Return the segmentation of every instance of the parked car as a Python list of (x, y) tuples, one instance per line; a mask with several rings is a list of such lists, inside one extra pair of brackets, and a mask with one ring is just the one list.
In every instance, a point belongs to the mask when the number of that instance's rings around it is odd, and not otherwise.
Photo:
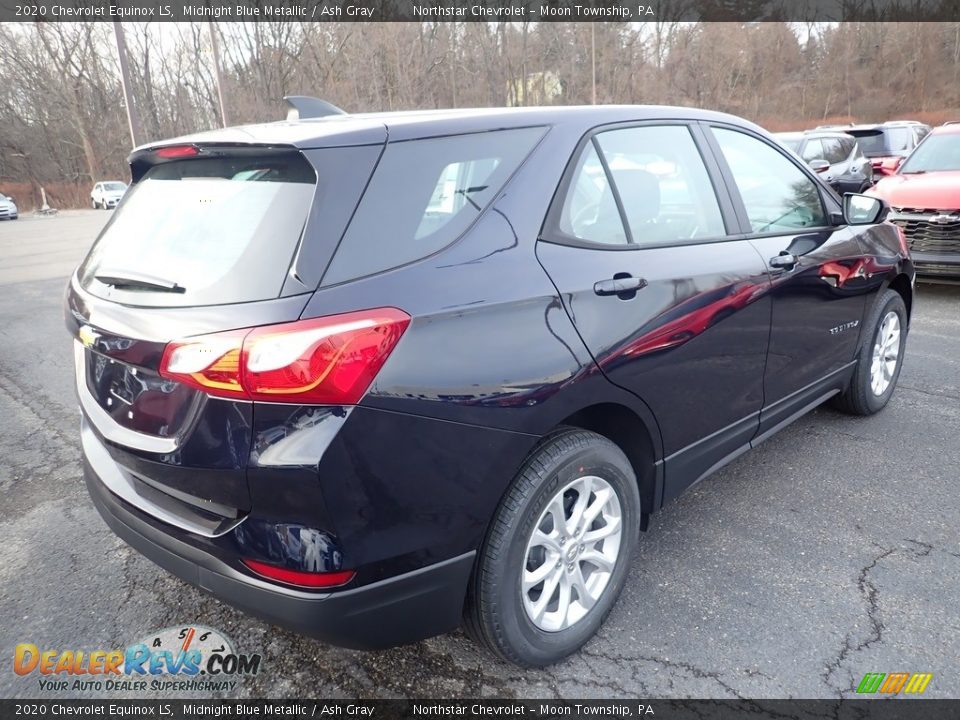
[(917, 138), (917, 142), (923, 139), (926, 135), (930, 133), (932, 128), (927, 124), (919, 121), (911, 120), (890, 120), (883, 123), (886, 125), (904, 125), (912, 127)]
[(960, 277), (960, 123), (952, 123), (933, 129), (893, 175), (883, 179), (870, 192), (893, 206), (889, 220), (902, 229), (909, 243), (918, 272), (922, 274)]
[(464, 627), (498, 656), (524, 666), (545, 666), (575, 651), (597, 631), (627, 580), (641, 528), (668, 501), (828, 398), (849, 412), (868, 415), (885, 407), (897, 383), (909, 323), (914, 271), (898, 229), (883, 221), (884, 202), (856, 194), (841, 200), (805, 165), (762, 129), (737, 117), (694, 109), (628, 106), (470, 110), (355, 115), (220, 130), (138, 148), (130, 157), (132, 189), (69, 283), (65, 322), (73, 335), (85, 481), (98, 511), (121, 538), (170, 572), (255, 615), (337, 645), (379, 649)]
[(17, 220), (19, 213), (18, 208), (13, 198), (4, 194), (0, 194), (0, 219), (4, 219)]
[(929, 131), (929, 126), (915, 121), (892, 121), (880, 124), (850, 126), (844, 131), (856, 138), (863, 153), (871, 162), (875, 178), (893, 174), (899, 165)]
[(96, 183), (90, 195), (92, 207), (95, 209), (99, 208), (106, 209), (115, 208), (123, 197), (127, 190), (127, 185), (120, 181), (106, 181)]
[(840, 194), (851, 193), (862, 193), (873, 184), (873, 174), (871, 162), (863, 155), (855, 138), (845, 132), (816, 130), (802, 133), (778, 133), (774, 135), (780, 142), (798, 155), (833, 188)]

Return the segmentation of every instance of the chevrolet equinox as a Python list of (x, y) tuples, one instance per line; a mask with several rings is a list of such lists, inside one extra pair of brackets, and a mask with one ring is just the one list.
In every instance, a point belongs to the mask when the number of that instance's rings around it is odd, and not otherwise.
[(129, 157), (132, 186), (68, 285), (65, 306), (74, 344), (85, 480), (94, 503), (114, 533), (166, 570), (243, 610), (332, 644), (373, 650), (464, 628), (501, 658), (528, 667), (555, 662), (584, 645), (608, 615), (625, 583), (636, 543), (651, 512), (826, 400), (848, 412), (867, 416), (886, 406), (903, 362), (915, 272), (900, 229), (884, 221), (884, 201), (859, 195), (835, 196), (811, 171), (760, 128), (734, 116), (685, 108), (630, 106), (471, 110), (349, 115), (321, 102), (299, 97), (299, 109), (282, 122), (213, 131), (137, 148)]

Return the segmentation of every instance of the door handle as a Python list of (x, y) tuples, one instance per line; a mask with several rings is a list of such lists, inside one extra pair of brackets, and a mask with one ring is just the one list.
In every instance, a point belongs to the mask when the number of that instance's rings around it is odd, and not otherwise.
[(623, 300), (628, 300), (634, 298), (637, 291), (645, 287), (648, 283), (645, 279), (631, 276), (625, 273), (618, 273), (614, 278), (599, 281), (594, 284), (594, 291), (597, 296), (607, 296), (614, 295)]
[(798, 263), (798, 258), (787, 251), (782, 251), (779, 255), (769, 259), (769, 264), (771, 268), (789, 270), (793, 268)]

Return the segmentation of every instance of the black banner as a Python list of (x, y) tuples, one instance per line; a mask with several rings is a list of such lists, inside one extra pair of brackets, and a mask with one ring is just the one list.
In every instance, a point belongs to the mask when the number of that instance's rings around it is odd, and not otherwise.
[(91, 21), (95, 22), (128, 21), (170, 22), (203, 20), (268, 22), (278, 21), (331, 22), (411, 21), (430, 22), (571, 22), (778, 21), (826, 22), (843, 21), (943, 21), (960, 19), (960, 0), (231, 0), (0, 0), (0, 21)]
[(384, 720), (398, 718), (664, 718), (672, 720), (734, 720), (749, 719), (834, 720), (954, 720), (960, 716), (960, 700), (891, 699), (887, 700), (646, 700), (360, 700), (204, 700), (188, 701), (60, 700), (38, 699), (34, 700), (0, 700), (0, 718), (148, 718), (152, 720), (204, 720), (224, 718), (380, 718)]

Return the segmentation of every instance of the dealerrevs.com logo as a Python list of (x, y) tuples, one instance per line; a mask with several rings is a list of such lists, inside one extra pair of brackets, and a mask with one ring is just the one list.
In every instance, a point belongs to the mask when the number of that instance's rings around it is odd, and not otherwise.
[(221, 631), (194, 625), (169, 628), (153, 633), (121, 650), (65, 650), (43, 649), (32, 643), (19, 643), (14, 650), (14, 672), (21, 676), (37, 676), (40, 691), (56, 692), (63, 691), (119, 692), (140, 691), (233, 691), (241, 677), (255, 675), (263, 668), (261, 655), (236, 653), (232, 642)]

